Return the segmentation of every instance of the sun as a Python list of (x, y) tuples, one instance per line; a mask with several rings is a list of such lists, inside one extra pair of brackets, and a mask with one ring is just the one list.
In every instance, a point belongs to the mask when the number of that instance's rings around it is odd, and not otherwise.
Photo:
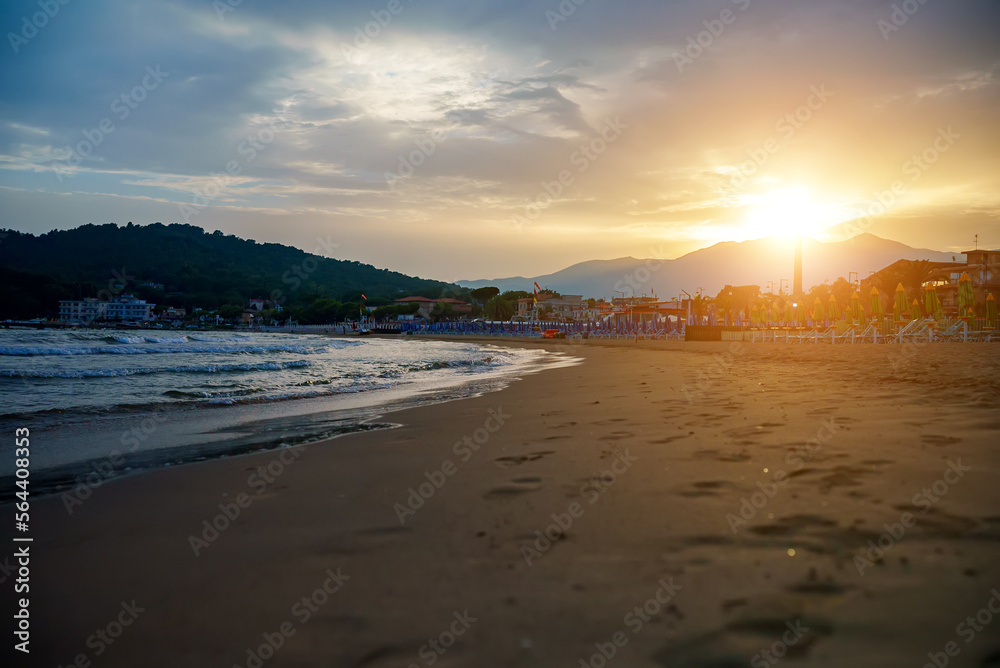
[(827, 227), (851, 219), (851, 213), (831, 203), (817, 200), (808, 189), (802, 186), (793, 186), (774, 190), (758, 195), (748, 195), (740, 202), (747, 206), (748, 210), (743, 222), (747, 238), (777, 237), (786, 238), (801, 236), (815, 236)]

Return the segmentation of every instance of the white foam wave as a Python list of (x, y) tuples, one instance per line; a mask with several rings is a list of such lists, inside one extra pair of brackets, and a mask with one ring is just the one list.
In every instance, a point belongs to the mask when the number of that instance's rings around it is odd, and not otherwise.
[(331, 349), (336, 349), (344, 346), (328, 345), (313, 346), (307, 345), (271, 344), (188, 345), (165, 346), (160, 344), (135, 346), (131, 345), (79, 346), (0, 346), (0, 355), (17, 356), (76, 355), (130, 355), (186, 353), (197, 354), (220, 353), (239, 353), (256, 354), (286, 352), (296, 354), (319, 354)]
[(0, 377), (49, 378), (87, 378), (112, 377), (166, 373), (209, 373), (232, 372), (269, 371), (312, 366), (311, 361), (300, 360), (300, 361), (250, 363), (189, 365), (155, 368), (121, 368), (99, 369), (73, 369), (54, 371), (44, 371), (26, 370), (20, 371), (0, 370)]

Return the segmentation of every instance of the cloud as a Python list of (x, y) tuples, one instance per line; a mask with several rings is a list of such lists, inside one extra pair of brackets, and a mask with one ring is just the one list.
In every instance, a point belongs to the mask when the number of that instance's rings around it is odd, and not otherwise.
[[(755, 200), (801, 186), (830, 207), (864, 202), (899, 177), (907, 160), (925, 149), (941, 125), (953, 126), (964, 138), (912, 187), (905, 214), (914, 224), (902, 228), (886, 215), (884, 232), (921, 247), (938, 238), (932, 215), (994, 215), (1000, 141), (995, 125), (1000, 99), (1000, 45), (994, 37), (1000, 6), (966, 0), (927, 3), (886, 40), (876, 24), (892, 12), (892, 2), (843, 0), (797, 3), (790, 0), (587, 2), (553, 31), (544, 15), (558, 2), (408, 1), (385, 25), (369, 26), (385, 5), (341, 2), (242, 3), (220, 17), (210, 2), (96, 0), (87, 4), (69, 3), (21, 49), (0, 61), (4, 94), (0, 100), (0, 202), (26, 213), (29, 200), (41, 215), (22, 215), (19, 225), (36, 232), (114, 218), (180, 220), (180, 207), (235, 164), (229, 184), (192, 222), (261, 232), (265, 220), (292, 217), (296, 231), (358, 226), (352, 234), (371, 243), (373, 258), (433, 277), (497, 274), (539, 272), (534, 264), (643, 253), (653, 239), (711, 241), (741, 229)], [(536, 223), (518, 232), (510, 220), (566, 169), (574, 177)], [(582, 171), (572, 158), (597, 138), (606, 121), (616, 117), (630, 128)], [(681, 72), (674, 57), (728, 9), (736, 18)], [(788, 137), (780, 122), (801, 107), (815, 85), (827, 85), (834, 96)], [(123, 118), (114, 104), (143, 83), (149, 65), (170, 74)], [(54, 170), (108, 119), (115, 126), (61, 181)], [(17, 0), (0, 9), (0, 21), (14, 31), (37, 5)], [(779, 145), (744, 183), (737, 184), (740, 167), (773, 138)], [(500, 236), (510, 235), (510, 253), (481, 260), (477, 251)], [(457, 251), (433, 260), (441, 235), (462, 240), (472, 261)], [(386, 247), (386, 230), (397, 229), (419, 262)], [(390, 188), (386, 178), (421, 149), (420, 165)], [(309, 238), (310, 232), (287, 233), (291, 243)], [(282, 241), (280, 226), (266, 238)]]

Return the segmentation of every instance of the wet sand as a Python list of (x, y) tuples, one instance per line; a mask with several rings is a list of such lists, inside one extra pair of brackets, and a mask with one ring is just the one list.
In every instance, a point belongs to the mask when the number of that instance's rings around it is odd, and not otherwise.
[(583, 358), (584, 364), (527, 377), (499, 393), (391, 414), (396, 430), (352, 435), (290, 451), (273, 452), (173, 468), (107, 483), (70, 516), (57, 495), (33, 503), (32, 658), (16, 665), (70, 665), (79, 654), (96, 666), (428, 666), (548, 666), (709, 667), (788, 665), (833, 666), (924, 666), (932, 654), (954, 666), (1000, 666), (1000, 610), (1000, 427), (1000, 347), (995, 345), (841, 346), (661, 343), (560, 345), (544, 344)]

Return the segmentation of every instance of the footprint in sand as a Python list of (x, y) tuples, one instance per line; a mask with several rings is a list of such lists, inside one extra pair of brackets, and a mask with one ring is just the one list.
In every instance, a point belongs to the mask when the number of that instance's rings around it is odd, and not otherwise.
[(937, 447), (942, 447), (955, 444), (960, 443), (961, 439), (959, 438), (936, 434), (925, 434), (920, 437), (923, 443)]
[[(769, 615), (754, 616), (749, 610), (744, 610), (740, 619), (736, 619), (715, 631), (700, 634), (686, 641), (671, 641), (652, 657), (658, 664), (672, 668), (734, 668), (748, 666), (752, 658), (760, 652), (762, 647), (768, 646), (788, 632), (789, 619), (796, 619), (795, 611), (790, 610), (787, 617), (776, 617)], [(832, 624), (822, 619), (807, 616), (801, 619), (801, 626), (809, 630), (794, 643), (787, 646), (787, 657), (794, 659), (807, 657), (813, 645), (833, 632)]]
[(370, 552), (380, 549), (405, 536), (412, 530), (408, 527), (398, 526), (381, 526), (361, 529), (345, 533), (318, 537), (312, 547), (312, 552), (319, 555), (356, 555)]
[(856, 587), (849, 585), (844, 585), (831, 580), (826, 581), (821, 581), (797, 583), (786, 588), (786, 590), (792, 593), (797, 594), (821, 596), (836, 596), (845, 594)]
[(751, 527), (747, 531), (762, 536), (795, 536), (809, 529), (826, 529), (838, 526), (837, 522), (821, 516), (813, 515), (794, 515), (780, 518), (773, 523)]
[(484, 494), (482, 498), (489, 499), (504, 498), (523, 494), (534, 491), (541, 488), (541, 478), (536, 476), (530, 476), (516, 478), (505, 484), (493, 488)]
[(524, 455), (506, 456), (495, 459), (499, 467), (507, 468), (521, 465), (528, 462), (536, 461), (554, 453), (555, 451), (545, 450), (531, 453)]
[(653, 445), (668, 444), (676, 440), (679, 440), (688, 437), (685, 435), (683, 436), (672, 436), (659, 439), (655, 439), (647, 441), (647, 443)]
[(734, 462), (736, 463), (750, 461), (753, 456), (745, 449), (739, 452), (725, 452), (713, 449), (700, 449), (694, 453), (694, 457), (701, 459), (710, 459), (722, 462)]
[(611, 440), (621, 440), (634, 437), (636, 435), (632, 432), (624, 431), (616, 431), (601, 437), (597, 440), (604, 440), (602, 441)]
[(690, 490), (686, 490), (679, 493), (680, 496), (692, 498), (710, 496), (720, 496), (722, 490), (728, 487), (733, 487), (732, 484), (726, 481), (700, 481), (693, 484), (694, 489)]

